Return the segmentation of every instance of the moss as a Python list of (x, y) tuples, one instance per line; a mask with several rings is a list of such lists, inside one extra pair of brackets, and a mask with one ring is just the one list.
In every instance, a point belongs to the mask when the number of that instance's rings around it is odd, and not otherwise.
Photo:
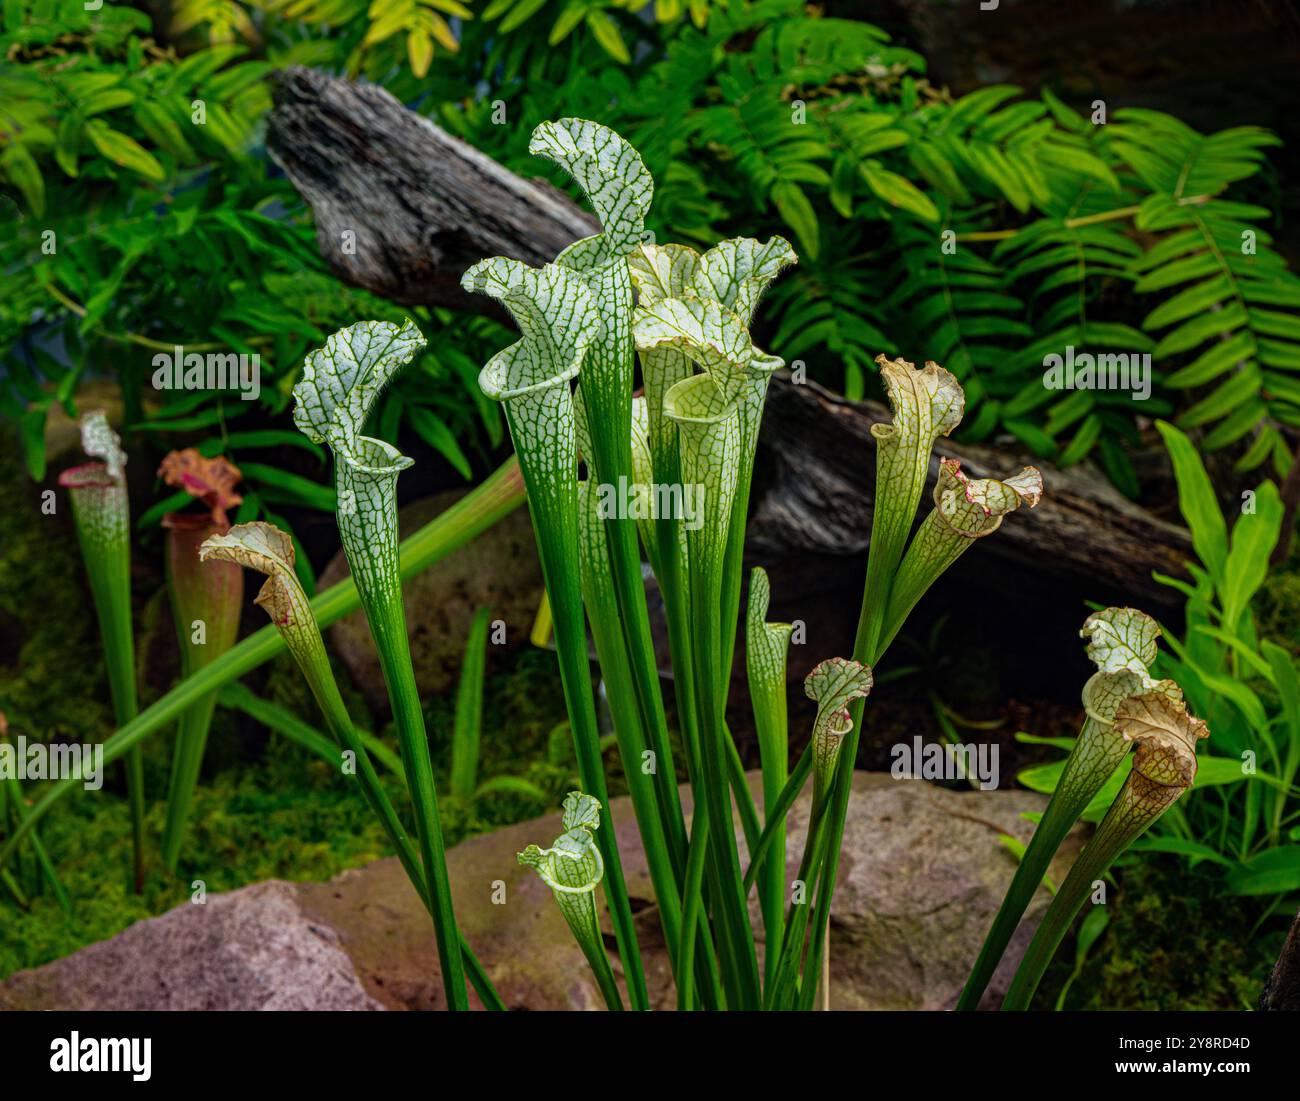
[[(48, 962), (189, 900), (194, 880), (202, 880), (207, 891), (231, 890), (263, 879), (320, 880), (391, 854), (387, 839), (361, 798), (328, 762), (310, 757), (299, 746), (219, 707), (178, 875), (172, 880), (153, 866), (144, 895), (131, 895), (127, 879), (131, 848), (127, 807), (120, 792), (81, 793), (65, 802), (42, 826), (41, 834), (75, 903), (75, 915), (68, 919), (47, 894), (34, 897), (29, 911), (21, 911), (7, 898), (0, 899), (0, 923), (6, 931), (0, 947), (0, 976)], [(487, 683), (481, 776), (519, 775), (543, 789), (541, 801), (513, 795), (491, 796), (468, 806), (444, 798), (444, 825), (448, 843), (554, 809), (577, 779), (568, 737), (552, 746), (549, 734), (564, 714), (552, 654), (527, 650), (511, 659)], [(304, 717), (314, 713), (289, 662), (273, 661), (261, 692)], [(445, 791), (450, 762), (451, 700), (427, 701), (440, 791)], [(162, 791), (169, 739), (151, 741), (151, 793)], [(155, 843), (163, 827), (166, 808), (155, 797), (146, 826)], [(405, 804), (399, 781), (389, 776), (388, 788), (398, 808)], [(23, 886), (39, 889), (31, 860), (23, 868)], [(381, 735), (396, 749), (390, 729)]]
[(1270, 572), (1267, 584), (1262, 587), (1254, 602), (1259, 632), (1263, 638), (1267, 638), (1290, 651), (1293, 656), (1300, 657), (1300, 552), (1296, 552), (1284, 565)]
[[(1117, 874), (1118, 887), (1110, 888), (1110, 922), (1093, 948), (1063, 1007), (1072, 1010), (1253, 1010), (1280, 949), (1288, 919), (1271, 919), (1251, 936), (1243, 936), (1264, 913), (1259, 900), (1228, 895), (1221, 874), (1206, 866), (1194, 868), (1176, 857), (1147, 855), (1126, 861)], [(1075, 948), (1073, 938), (1064, 943), (1035, 1000), (1035, 1008), (1050, 1010), (1073, 967)]]

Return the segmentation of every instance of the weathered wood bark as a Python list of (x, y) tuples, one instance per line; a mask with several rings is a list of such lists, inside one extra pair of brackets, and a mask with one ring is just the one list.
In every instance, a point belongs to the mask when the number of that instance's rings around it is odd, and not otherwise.
[[(465, 268), (485, 255), (507, 255), (539, 265), (574, 240), (599, 230), (592, 217), (548, 184), (526, 181), (398, 103), (388, 92), (301, 68), (277, 75), (267, 141), (273, 156), (315, 210), (321, 253), (343, 280), (403, 303), (490, 309), (490, 299), (463, 294), (457, 282)], [(857, 555), (867, 546), (874, 475), (870, 425), (887, 415), (881, 405), (848, 403), (817, 386), (775, 381), (765, 417), (751, 537), (754, 548), (777, 558), (784, 554)], [(1082, 591), (1098, 599), (1120, 596), (1136, 603), (1167, 605), (1171, 591), (1150, 580), (1153, 569), (1176, 574), (1191, 550), (1186, 532), (1129, 502), (1087, 466), (1061, 471), (1039, 461), (1048, 491), (1034, 514), (1010, 516), (999, 536), (984, 543), (989, 552), (1046, 575), (1086, 584)], [(937, 455), (957, 457), (972, 476), (1010, 474), (1032, 459), (1012, 452), (941, 441)]]
[(1261, 995), (1260, 1009), (1267, 1011), (1300, 1011), (1300, 913), (1297, 913), (1274, 969)]
[(543, 181), (526, 181), (402, 105), (381, 87), (353, 83), (308, 68), (291, 68), (273, 77), (275, 107), (268, 120), (267, 143), (270, 153), (314, 210), (320, 252), (343, 280), (403, 304), (450, 306), (487, 312), (492, 300), (460, 290), (459, 279), (464, 270), (483, 257), (505, 255), (537, 265), (550, 261), (566, 244), (600, 231), (596, 219)]

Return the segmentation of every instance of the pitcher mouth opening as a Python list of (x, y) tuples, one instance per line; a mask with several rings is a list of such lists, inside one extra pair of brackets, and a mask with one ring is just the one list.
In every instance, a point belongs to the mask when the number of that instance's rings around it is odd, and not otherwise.
[(479, 384), (484, 393), (495, 400), (504, 401), (528, 395), (565, 384), (579, 375), (580, 367), (586, 352), (586, 344), (579, 347), (571, 361), (561, 370), (552, 374), (543, 374), (540, 365), (530, 364), (515, 369), (524, 341), (520, 341), (491, 357), (480, 373)]
[(71, 468), (59, 474), (58, 483), (61, 487), (73, 489), (95, 488), (100, 489), (120, 488), (123, 484), (121, 480), (113, 477), (109, 472), (106, 464), (99, 462), (91, 462)]
[(230, 528), (230, 524), (216, 522), (209, 514), (168, 512), (164, 515), (161, 522), (162, 527), (184, 533), (195, 533), (203, 531), (210, 531), (217, 534), (226, 534)]
[(346, 463), (351, 470), (359, 474), (374, 476), (395, 475), (415, 464), (413, 460), (385, 441), (365, 436), (357, 436), (346, 444), (336, 448), (336, 453), (340, 461)]

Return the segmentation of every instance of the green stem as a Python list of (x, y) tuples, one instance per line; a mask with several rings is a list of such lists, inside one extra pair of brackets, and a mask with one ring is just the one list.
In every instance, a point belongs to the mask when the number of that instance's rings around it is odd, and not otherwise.
[[(552, 561), (551, 568), (543, 567), (555, 623), (555, 634), (563, 688), (572, 724), (572, 731), (582, 787), (608, 808), (609, 802), (599, 747), (600, 736), (594, 707), (593, 692), (581, 603), (574, 578), (552, 582), (556, 564)], [(648, 1010), (649, 1001), (627, 892), (611, 819), (596, 837), (606, 869), (606, 890), (633, 1009)]]
[[(164, 828), (163, 845), (164, 866), (171, 872), (176, 871), (194, 794), (201, 769), (207, 739), (216, 703), (216, 693), (209, 693), (184, 712), (179, 722), (168, 788), (167, 814)], [(192, 675), (192, 670), (183, 670), (183, 676)]]
[[(251, 523), (211, 537), (200, 547), (200, 560), (220, 565), (233, 564), (254, 568), (268, 577), (255, 601), (268, 612), (304, 676), (338, 746), (348, 751), (342, 759), (313, 731), (305, 741), (309, 748), (335, 763), (345, 775), (358, 773), (346, 767), (348, 753), (359, 770), (364, 793), (387, 829), (420, 896), (427, 899), (435, 925), (435, 934), (441, 934), (450, 899), (449, 883), (440, 884), (415, 858), (408, 839), (379, 783), (361, 737), (349, 719), (333, 677), (319, 625), (312, 614), (310, 603), (293, 568), (294, 548), (290, 535), (268, 523)], [(365, 610), (388, 629), (406, 631), (382, 602), (386, 585), (374, 585), (394, 563), (384, 563), (381, 553), (366, 561), (353, 556), (354, 575), (368, 595)], [(456, 987), (451, 986), (445, 964), (442, 975), (450, 1008), (467, 1008), (463, 976)], [(355, 551), (354, 539), (362, 532), (354, 516), (341, 514), (346, 546)], [(453, 966), (459, 969), (465, 942), (451, 926)], [(421, 837), (421, 859), (428, 859), (428, 846)], [(457, 1007), (453, 1000), (458, 989), (465, 1004)], [(387, 510), (380, 509), (374, 516), (382, 517)], [(438, 897), (441, 888), (447, 900)], [(382, 655), (385, 641), (378, 644)]]
[(1046, 969), (1092, 889), (1095, 881), (1101, 878), (1114, 860), (1146, 827), (1134, 831), (1116, 829), (1116, 809), (1121, 802), (1117, 799), (1089, 843), (1077, 859), (1054, 897), (1021, 962), (1001, 1007), (1003, 1011), (1027, 1009)]
[[(605, 521), (610, 566), (629, 671), (641, 725), (657, 763), (653, 787), (673, 863), (679, 877), (684, 874), (687, 840), (673, 756), (667, 733), (667, 723), (649, 624), (635, 522), (628, 519), (610, 519)], [(628, 472), (631, 468), (630, 447), (626, 456)]]
[(1026, 1010), (1049, 963), (1087, 897), (1115, 859), (1191, 787), (1196, 775), (1195, 743), (1209, 733), (1204, 723), (1189, 716), (1182, 702), (1161, 692), (1127, 698), (1119, 707), (1115, 725), (1124, 729), (1119, 738), (1133, 737), (1137, 744), (1132, 769), (1089, 843), (1085, 846), (1053, 899), (1017, 971), (1002, 1006), (1004, 1010)]
[[(97, 601), (97, 608), (103, 608), (100, 622), (116, 722), (120, 728), (138, 714), (134, 664), (134, 640), (131, 621), (129, 582), (129, 565), (124, 558), (120, 584), (111, 584), (112, 596), (105, 602)], [(134, 886), (136, 894), (143, 892), (145, 873), (144, 839), (145, 788), (142, 751), (137, 748), (128, 754), (125, 761), (128, 797), (132, 827)]]
[[(798, 992), (798, 976), (803, 957), (806, 934), (815, 900), (815, 882), (809, 874), (821, 864), (827, 833), (822, 827), (826, 817), (814, 810), (811, 815), (796, 881), (803, 886), (804, 900), (797, 904), (792, 900), (786, 920), (787, 933), (774, 980), (769, 986), (765, 1006), (768, 1010), (793, 1008)], [(820, 960), (810, 949), (806, 957), (809, 961)], [(810, 980), (805, 973), (805, 984)]]
[[(817, 910), (812, 926), (812, 941), (807, 958), (819, 964), (829, 925), (830, 910), (837, 878), (839, 861), (866, 700), (861, 697), (852, 701), (849, 707), (851, 726), (841, 745), (829, 800), (829, 813), (824, 814), (818, 824), (818, 833), (824, 829), (828, 836), (825, 844), (819, 847), (824, 854), (815, 898)], [(853, 659), (874, 670), (887, 649), (888, 641), (879, 642), (885, 599), (872, 595), (870, 562), (874, 560), (875, 547), (873, 534), (873, 544), (855, 642)], [(887, 580), (877, 583), (887, 589)], [(810, 974), (805, 981), (816, 981)]]
[(458, 1010), (468, 1009), (458, 930), (455, 920), (436, 791), (422, 709), (411, 663), (400, 589), (368, 614), (388, 691), (401, 746), (403, 763), (416, 819), (421, 856), (435, 907), (435, 931), (449, 1009)]
[[(575, 937), (591, 968), (608, 1009), (614, 1012), (622, 1012), (624, 1008), (620, 992), (602, 941), (598, 936), (580, 935), (575, 928)], [(594, 898), (589, 901), (591, 912), (590, 923), (596, 924), (596, 910)]]
[[(746, 894), (752, 889), (757, 875), (764, 866), (766, 856), (779, 834), (783, 835), (786, 816), (805, 785), (813, 764), (812, 748), (810, 743), (805, 749), (773, 804), (765, 810), (765, 827), (751, 855), (750, 865), (745, 874), (744, 887)], [(784, 893), (784, 875), (780, 890)]]
[(445, 854), (438, 802), (422, 707), (412, 667), (398, 564), (396, 482), (402, 468), (411, 462), (385, 442), (357, 436), (346, 453), (336, 449), (335, 471), (340, 505), (337, 515), (341, 539), (377, 651), (392, 710), (415, 819), (421, 857), (435, 907), (435, 935), (449, 1009), (469, 1009)]
[(602, 675), (606, 682), (621, 757), (660, 912), (660, 919), (678, 987), (684, 980), (677, 963), (682, 921), (680, 885), (675, 875), (655, 793), (655, 779), (644, 772), (642, 765), (646, 745), (631, 683), (633, 677), (620, 624), (620, 615), (608, 572), (602, 568), (606, 562), (604, 533), (609, 529), (594, 514), (594, 501), (590, 500), (591, 482), (586, 482), (579, 490), (580, 542), (583, 571), (583, 589)]
[[(695, 689), (694, 658), (691, 644), (688, 573), (682, 567), (678, 536), (673, 532), (671, 550), (664, 551), (661, 541), (661, 561), (665, 576), (659, 580), (664, 605), (673, 674), (673, 687), (685, 750), (688, 778), (693, 786), (700, 771), (700, 751), (698, 705)], [(676, 521), (657, 521), (658, 525), (668, 527)]]
[[(357, 776), (364, 796), (384, 828), (408, 877), (434, 921), (438, 920), (438, 907), (422, 868), (420, 855), (413, 844), (375, 770), (360, 733), (350, 719), (325, 653), (323, 641), (316, 632), (317, 645), (305, 647), (308, 652), (299, 656), (299, 665), (337, 747), (351, 752), (357, 764)], [(459, 939), (464, 966), (485, 1007), (494, 1010), (504, 1010), (504, 1006), (489, 977), (462, 935)], [(325, 758), (335, 764), (339, 763), (337, 754), (326, 747)]]
[(1041, 883), (1055, 854), (1080, 815), (1116, 768), (1128, 750), (1128, 743), (1120, 736), (1102, 729), (1098, 721), (1089, 717), (1067, 761), (1057, 786), (1022, 858), (956, 1006), (957, 1011), (972, 1011), (976, 1009), (1025, 911)]
[[(730, 954), (729, 976), (733, 983), (729, 996), (735, 1008), (758, 1009), (760, 1002), (757, 962), (741, 886), (742, 879), (732, 820), (725, 740), (729, 740), (722, 711), (726, 703), (716, 694), (717, 672), (720, 659), (716, 611), (720, 597), (720, 579), (714, 570), (707, 577), (697, 573), (692, 582), (694, 651), (696, 660), (696, 691), (703, 705), (701, 734), (702, 782), (700, 794), (704, 801), (711, 837), (708, 847), (714, 865), (714, 902), (718, 906), (724, 954)], [(692, 566), (698, 558), (692, 545)]]
[[(786, 835), (784, 819), (775, 817), (778, 802), (788, 779), (788, 720), (783, 682), (779, 691), (775, 685), (751, 671), (749, 683), (760, 751), (764, 809), (764, 832), (768, 837), (767, 845), (776, 847), (773, 857), (766, 863), (760, 883), (760, 894), (765, 930), (765, 981), (769, 986), (774, 978), (784, 936), (784, 909), (782, 897), (786, 871)], [(758, 849), (764, 840), (761, 833), (758, 841), (750, 846), (751, 868), (759, 864), (762, 857)]]
[[(587, 285), (600, 312), (600, 327), (583, 360), (581, 389), (592, 453), (586, 456), (593, 485), (630, 486), (634, 481), (631, 444), (634, 347), (630, 328), (633, 296), (630, 273), (625, 256), (607, 253), (604, 238), (593, 238), (567, 249), (558, 262), (571, 264)], [(649, 622), (635, 520), (617, 514), (604, 519), (606, 553), (640, 727), (657, 760), (654, 789), (677, 880), (684, 874), (687, 839)]]
[(486, 645), (491, 610), (482, 606), (476, 611), (466, 642), (458, 686), (455, 714), (451, 776), (450, 784), (453, 795), (463, 799), (472, 799), (478, 783), (478, 769), (480, 754)]
[[(233, 682), (221, 689), (217, 699), (223, 707), (238, 709), (263, 725), (314, 753), (324, 753), (332, 758), (331, 742), (312, 727), (284, 709), (263, 699), (239, 682)], [(357, 730), (358, 736), (370, 755), (405, 784), (405, 775), (399, 756), (379, 739), (363, 730)]]
[[(326, 701), (312, 688), (326, 718), (327, 724), (340, 747), (349, 750), (357, 761), (358, 775), (364, 795), (384, 827), (410, 880), (432, 918), (438, 920), (438, 905), (422, 872), (420, 856), (411, 841), (369, 758), (365, 745), (347, 713), (334, 680), (330, 675), (326, 690), (328, 694)], [(505, 1006), (482, 965), (458, 929), (461, 960), (471, 982), (486, 1007), (491, 1010), (503, 1011)]]
[[(605, 865), (605, 887), (633, 1010), (649, 1009), (650, 1005), (612, 818), (601, 757), (582, 601), (580, 570), (575, 558), (578, 547), (578, 513), (575, 446), (573, 442), (571, 398), (566, 381), (517, 395), (505, 402), (507, 419), (520, 461), (546, 590), (552, 613), (561, 678), (583, 789), (607, 808), (606, 828), (597, 831), (596, 842)], [(541, 444), (540, 435), (567, 421), (571, 429), (559, 446)]]
[(696, 938), (695, 929), (703, 917), (702, 894), (703, 876), (707, 860), (708, 840), (708, 817), (700, 814), (694, 822), (689, 845), (685, 892), (686, 903), (684, 908), (682, 924), (682, 937), (678, 951), (678, 1009), (684, 1011), (695, 1008), (694, 997), (694, 949)]

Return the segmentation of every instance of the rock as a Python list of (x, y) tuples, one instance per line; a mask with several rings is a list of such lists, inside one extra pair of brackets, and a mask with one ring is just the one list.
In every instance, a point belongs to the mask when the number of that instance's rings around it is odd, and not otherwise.
[[(226, 1008), (342, 1008), (437, 1009), (445, 1006), (429, 919), (395, 858), (348, 871), (327, 883), (291, 884), (273, 881), (210, 897), (206, 906), (185, 905), (41, 969), (15, 974), (0, 989), (0, 1008), (61, 1009)], [(1020, 791), (954, 792), (925, 783), (860, 771), (855, 778), (831, 933), (831, 1006), (840, 1009), (951, 1009), (1016, 865), (998, 836), (1005, 832), (1026, 841), (1032, 829), (1021, 813), (1043, 809), (1043, 797)], [(537, 1010), (598, 1009), (603, 1004), (550, 892), (532, 871), (517, 864), (514, 854), (530, 842), (548, 844), (560, 832), (557, 812), (464, 842), (448, 853), (458, 919), (508, 1007)], [(667, 1009), (674, 1004), (667, 960), (629, 799), (623, 797), (611, 804), (654, 1006)], [(1048, 900), (1041, 890), (990, 988), (989, 1001), (999, 1000)], [(790, 866), (798, 859), (809, 809), (805, 798), (790, 812)], [(1082, 842), (1078, 829), (1067, 841), (1050, 873), (1058, 883)]]
[[(1033, 828), (1020, 814), (1044, 809), (1044, 798), (1021, 791), (958, 792), (875, 773), (858, 773), (847, 819), (836, 902), (832, 909), (832, 1008), (938, 1010), (953, 1008), (1016, 868), (1016, 860), (998, 838), (1007, 833), (1027, 843)], [(1047, 890), (1040, 889), (990, 985), (985, 1007), (998, 1005), (1050, 899)], [(1081, 827), (1065, 841), (1049, 874), (1059, 884), (1082, 845)]]
[[(506, 646), (488, 645), (489, 669), (494, 655), (525, 644), (544, 590), (528, 510), (520, 507), (468, 544), (404, 583), (403, 592), (415, 677), (422, 696), (445, 693), (457, 683), (465, 643), (476, 608), (486, 605), (506, 626)], [(363, 613), (359, 610), (334, 624), (330, 631), (332, 647), (372, 706), (382, 713), (388, 713), (388, 701), (376, 652)], [(463, 490), (450, 490), (412, 503), (399, 511), (399, 533), (403, 539), (436, 517), (465, 495)], [(322, 572), (318, 586), (323, 589), (350, 575), (346, 559), (341, 549)]]
[(39, 969), (15, 974), (0, 989), (0, 1007), (40, 1010), (76, 1007), (83, 1010), (362, 1010), (383, 1008), (366, 992), (334, 929), (311, 922), (298, 904), (295, 885), (272, 880), (225, 894), (210, 895), (204, 905), (186, 903), (159, 917), (137, 923), (115, 937)]

